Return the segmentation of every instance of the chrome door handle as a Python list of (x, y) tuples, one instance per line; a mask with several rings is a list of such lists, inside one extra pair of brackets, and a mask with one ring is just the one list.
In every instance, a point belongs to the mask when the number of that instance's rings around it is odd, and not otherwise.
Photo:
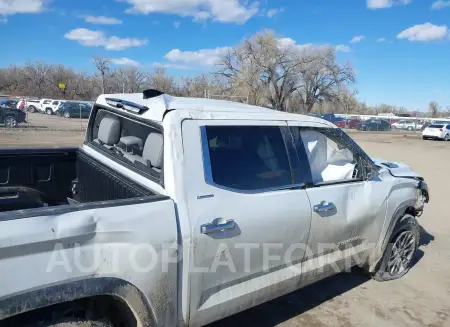
[(201, 228), (201, 233), (204, 234), (209, 234), (219, 232), (221, 231), (234, 229), (236, 224), (234, 220), (228, 220), (221, 218), (217, 218), (211, 223), (202, 225)]
[(333, 203), (332, 202), (328, 202), (324, 201), (319, 204), (314, 206), (314, 211), (317, 212), (326, 212), (334, 209), (335, 207)]

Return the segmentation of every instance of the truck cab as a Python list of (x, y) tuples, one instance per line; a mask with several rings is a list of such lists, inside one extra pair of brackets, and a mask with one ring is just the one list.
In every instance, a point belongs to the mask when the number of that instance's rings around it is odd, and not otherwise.
[(83, 147), (75, 149), (4, 150), (0, 152), (0, 254), (0, 280), (0, 321), (5, 326), (21, 326), (22, 321), (40, 322), (42, 326), (88, 324), (96, 326), (203, 326), (295, 290), (356, 265), (379, 281), (399, 278), (408, 272), (419, 241), (418, 217), (429, 199), (428, 189), (423, 179), (406, 165), (371, 158), (346, 134), (330, 122), (314, 117), (284, 113), (250, 105), (217, 100), (173, 97), (153, 89), (142, 93), (100, 95), (92, 109)]

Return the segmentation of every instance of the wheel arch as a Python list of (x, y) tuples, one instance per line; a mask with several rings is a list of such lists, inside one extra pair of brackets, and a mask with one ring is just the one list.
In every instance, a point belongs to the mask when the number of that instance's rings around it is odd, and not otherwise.
[(416, 216), (416, 209), (414, 208), (415, 200), (409, 200), (400, 204), (394, 212), (393, 217), (390, 221), (385, 233), (380, 236), (381, 246), (379, 246), (379, 254), (376, 260), (373, 261), (368, 269), (369, 273), (375, 271), (382, 261), (383, 255), (389, 243), (389, 241), (396, 226), (402, 223), (406, 219), (410, 219), (405, 215), (408, 214), (414, 217)]
[(107, 277), (102, 277), (64, 282), (29, 291), (0, 298), (0, 324), (3, 319), (17, 318), (23, 315), (37, 313), (39, 316), (41, 312), (46, 310), (55, 306), (74, 303), (85, 300), (100, 298), (104, 298), (114, 302), (118, 305), (120, 312), (129, 315), (128, 319), (134, 316), (135, 323), (131, 322), (128, 326), (150, 326), (155, 325), (155, 318), (152, 307), (145, 296), (136, 286), (122, 279)]

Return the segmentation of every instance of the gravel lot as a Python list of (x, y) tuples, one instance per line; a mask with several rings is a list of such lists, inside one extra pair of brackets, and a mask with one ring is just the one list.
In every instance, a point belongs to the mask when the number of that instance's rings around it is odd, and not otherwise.
[[(321, 282), (211, 325), (210, 327), (235, 326), (264, 326), (357, 327), (401, 326), (414, 327), (418, 326), (437, 327), (450, 326), (450, 225), (446, 203), (449, 176), (450, 142), (424, 141), (416, 135), (400, 133), (378, 134), (370, 133), (351, 133), (351, 135), (370, 155), (396, 161), (405, 162), (425, 177), (431, 191), (431, 202), (425, 209), (425, 213), (418, 219), (423, 228), (422, 242), (415, 266), (404, 278), (396, 281), (380, 283), (368, 279), (357, 270), (332, 277)], [(82, 144), (83, 133), (69, 129), (80, 120), (61, 123), (62, 118), (34, 114), (31, 120), (35, 128), (18, 128), (14, 130), (0, 129), (0, 147), (39, 147), (74, 146)], [(58, 126), (63, 126), (61, 131), (50, 131)]]

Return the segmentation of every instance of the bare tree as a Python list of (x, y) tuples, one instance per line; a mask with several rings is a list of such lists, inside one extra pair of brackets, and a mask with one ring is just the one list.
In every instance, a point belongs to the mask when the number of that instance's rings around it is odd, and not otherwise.
[(301, 76), (299, 73), (302, 67), (313, 61), (313, 56), (303, 54), (299, 53), (297, 48), (281, 45), (273, 33), (269, 31), (265, 31), (245, 40), (241, 45), (232, 49), (224, 56), (220, 60), (217, 64), (219, 68), (217, 73), (229, 79), (231, 84), (236, 87), (247, 86), (253, 102), (259, 102), (258, 95), (263, 94), (273, 109), (282, 111), (286, 111), (286, 105), (290, 96), (302, 86)]
[(432, 101), (429, 103), (429, 107), (428, 109), (430, 116), (434, 118), (438, 116), (439, 109), (439, 105), (437, 101)]
[(149, 76), (149, 83), (151, 87), (165, 93), (170, 94), (174, 94), (174, 92), (176, 88), (174, 80), (175, 79), (171, 76), (167, 75), (165, 69), (161, 67), (158, 67), (154, 72), (154, 73)]
[(318, 102), (339, 102), (340, 98), (340, 92), (344, 86), (355, 82), (354, 70), (347, 64), (341, 67), (336, 61), (335, 51), (332, 47), (320, 50), (315, 56), (313, 61), (306, 65), (303, 65), (300, 73), (301, 75), (302, 85), (296, 89), (300, 96), (304, 112), (309, 113), (313, 107)]
[(93, 57), (93, 60), (96, 68), (101, 79), (101, 85), (102, 93), (105, 93), (106, 88), (106, 78), (108, 74), (110, 71), (111, 61), (109, 58), (99, 57)]

